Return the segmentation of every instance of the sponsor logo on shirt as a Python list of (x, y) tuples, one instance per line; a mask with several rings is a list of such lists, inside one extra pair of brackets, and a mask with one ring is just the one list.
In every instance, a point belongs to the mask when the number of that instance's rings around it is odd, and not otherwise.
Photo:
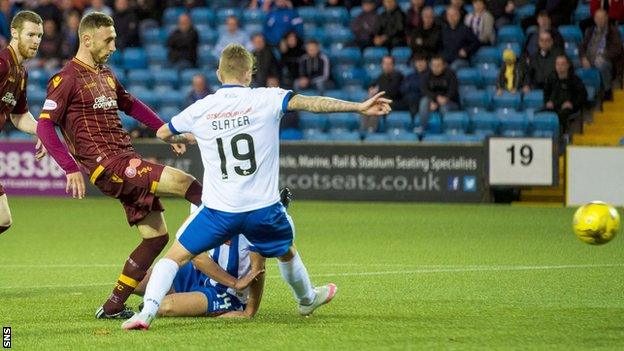
[(12, 106), (15, 106), (17, 102), (12, 92), (7, 92), (2, 98), (1, 100), (5, 103)]
[(57, 104), (55, 101), (48, 99), (45, 100), (42, 110), (54, 110), (57, 108)]
[(117, 109), (117, 102), (115, 99), (101, 95), (95, 99), (93, 106), (94, 109), (102, 109), (106, 110), (111, 109)]

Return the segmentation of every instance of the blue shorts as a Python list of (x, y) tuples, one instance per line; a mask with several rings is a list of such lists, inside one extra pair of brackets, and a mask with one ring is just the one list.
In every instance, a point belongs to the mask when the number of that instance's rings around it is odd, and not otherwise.
[(279, 202), (260, 209), (239, 213), (224, 212), (208, 208), (203, 205), (190, 216), (178, 231), (178, 241), (190, 252), (196, 255), (219, 246), (236, 235), (243, 234), (251, 244), (250, 250), (258, 253), (265, 257), (279, 257), (285, 254), (292, 245), (295, 233), (293, 222), (282, 204)]
[(190, 262), (180, 268), (173, 281), (173, 286), (176, 293), (189, 292), (198, 292), (203, 293), (206, 297), (208, 302), (207, 315), (224, 313), (230, 311), (241, 311), (245, 309), (245, 305), (241, 303), (237, 297), (226, 292), (220, 293), (215, 286), (210, 285), (208, 277), (196, 268)]

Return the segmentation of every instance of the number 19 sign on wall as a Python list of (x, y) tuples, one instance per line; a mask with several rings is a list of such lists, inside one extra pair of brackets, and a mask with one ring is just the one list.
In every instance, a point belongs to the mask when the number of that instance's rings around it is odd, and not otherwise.
[(66, 178), (64, 172), (52, 158), (47, 156), (38, 162), (35, 157), (35, 142), (28, 142), (16, 141), (14, 142), (0, 141), (0, 182), (8, 195), (46, 195), (61, 196), (66, 195), (65, 190)]
[(528, 186), (537, 185), (550, 186), (556, 183), (555, 172), (557, 163), (554, 156), (553, 141), (551, 138), (516, 138), (492, 137), (488, 139), (488, 172), (489, 184), (493, 186)]

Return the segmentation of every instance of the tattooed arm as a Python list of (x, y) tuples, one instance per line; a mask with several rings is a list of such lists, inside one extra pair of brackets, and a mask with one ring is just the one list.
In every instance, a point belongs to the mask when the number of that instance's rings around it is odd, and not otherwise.
[(377, 116), (382, 116), (387, 114), (391, 111), (390, 104), (393, 101), (382, 97), (385, 92), (380, 92), (371, 98), (361, 103), (351, 102), (327, 97), (315, 96), (305, 96), (297, 94), (291, 98), (288, 104), (288, 110), (293, 111), (307, 111), (317, 113), (346, 112), (356, 112), (364, 115)]

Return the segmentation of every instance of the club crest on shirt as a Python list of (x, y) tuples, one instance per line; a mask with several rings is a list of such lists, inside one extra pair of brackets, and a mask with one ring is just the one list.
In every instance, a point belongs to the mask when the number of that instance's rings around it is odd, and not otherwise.
[(55, 76), (52, 80), (52, 84), (54, 88), (58, 87), (58, 86), (61, 82), (62, 81), (62, 77), (58, 76)]
[(115, 89), (116, 86), (114, 81), (112, 77), (108, 76), (107, 78), (106, 76), (106, 80), (109, 86), (113, 89)]

